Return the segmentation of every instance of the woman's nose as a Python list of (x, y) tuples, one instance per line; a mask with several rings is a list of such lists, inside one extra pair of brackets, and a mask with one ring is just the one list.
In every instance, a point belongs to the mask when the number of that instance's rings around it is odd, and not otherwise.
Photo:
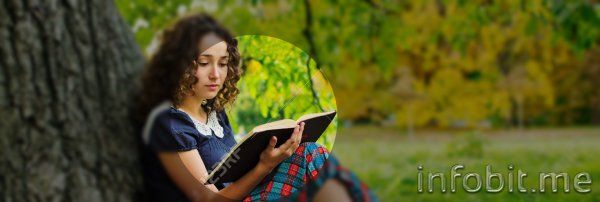
[(209, 78), (214, 79), (218, 79), (220, 75), (219, 76), (218, 65), (216, 64), (212, 64), (214, 65), (211, 65), (210, 69)]

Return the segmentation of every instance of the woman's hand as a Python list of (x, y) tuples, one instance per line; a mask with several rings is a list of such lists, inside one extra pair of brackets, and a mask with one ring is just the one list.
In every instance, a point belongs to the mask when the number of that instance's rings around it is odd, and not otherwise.
[(302, 122), (296, 126), (292, 135), (286, 142), (279, 147), (275, 148), (277, 142), (277, 138), (274, 136), (271, 137), (269, 144), (266, 149), (262, 152), (260, 156), (260, 160), (257, 166), (260, 170), (268, 173), (269, 172), (285, 159), (291, 156), (299, 146), (302, 136), (305, 123)]

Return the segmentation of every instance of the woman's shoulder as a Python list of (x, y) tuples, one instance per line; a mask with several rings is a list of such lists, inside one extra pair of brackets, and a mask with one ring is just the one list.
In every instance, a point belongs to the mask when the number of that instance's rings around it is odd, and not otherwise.
[(194, 133), (195, 129), (195, 126), (192, 120), (183, 112), (171, 106), (171, 107), (160, 112), (157, 116), (154, 124), (164, 127), (171, 133), (180, 133), (185, 132), (190, 133)]
[(168, 105), (159, 105), (152, 111), (148, 117), (144, 126), (143, 133), (142, 135), (145, 143), (149, 144), (153, 140), (159, 137), (170, 136), (185, 134), (192, 137), (198, 136), (195, 131), (194, 123), (182, 112), (178, 110), (172, 106)]
[(195, 127), (193, 122), (182, 112), (172, 107), (158, 112), (149, 133), (148, 144), (150, 146), (157, 151), (185, 151), (193, 149), (197, 149), (200, 144), (207, 139), (202, 135), (199, 134)]

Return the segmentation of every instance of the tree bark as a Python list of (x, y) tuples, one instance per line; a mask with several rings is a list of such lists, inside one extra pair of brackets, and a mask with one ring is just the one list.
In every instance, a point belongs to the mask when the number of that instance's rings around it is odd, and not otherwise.
[(50, 1), (20, 0), (3, 0), (0, 4), (0, 195), (0, 201), (128, 201), (137, 199), (141, 185), (138, 151), (139, 142), (129, 118), (129, 110), (137, 76), (143, 64), (143, 58), (129, 28), (122, 19), (112, 1), (98, 0), (79, 1), (75, 0)]

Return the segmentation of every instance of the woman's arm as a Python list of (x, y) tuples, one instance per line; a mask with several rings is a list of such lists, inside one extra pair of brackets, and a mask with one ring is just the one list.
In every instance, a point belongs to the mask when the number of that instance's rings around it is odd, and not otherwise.
[(170, 177), (183, 193), (192, 201), (226, 201), (226, 199), (218, 196), (215, 192), (218, 191), (214, 185), (210, 185), (204, 186), (203, 183), (208, 175), (206, 169), (200, 156), (196, 149), (192, 150), (179, 152), (160, 152), (158, 156), (163, 166)]
[(269, 145), (261, 154), (259, 163), (249, 172), (239, 179), (220, 191), (213, 185), (204, 185), (203, 182), (205, 182), (208, 176), (207, 170), (200, 156), (196, 150), (177, 152), (163, 152), (159, 153), (159, 158), (170, 177), (175, 183), (186, 195), (191, 201), (218, 201), (241, 200), (275, 167), (282, 161), (293, 154), (293, 153), (299, 145), (304, 127), (304, 123), (301, 124), (295, 128), (291, 138), (279, 147), (274, 149), (277, 139), (274, 137), (270, 140)]

